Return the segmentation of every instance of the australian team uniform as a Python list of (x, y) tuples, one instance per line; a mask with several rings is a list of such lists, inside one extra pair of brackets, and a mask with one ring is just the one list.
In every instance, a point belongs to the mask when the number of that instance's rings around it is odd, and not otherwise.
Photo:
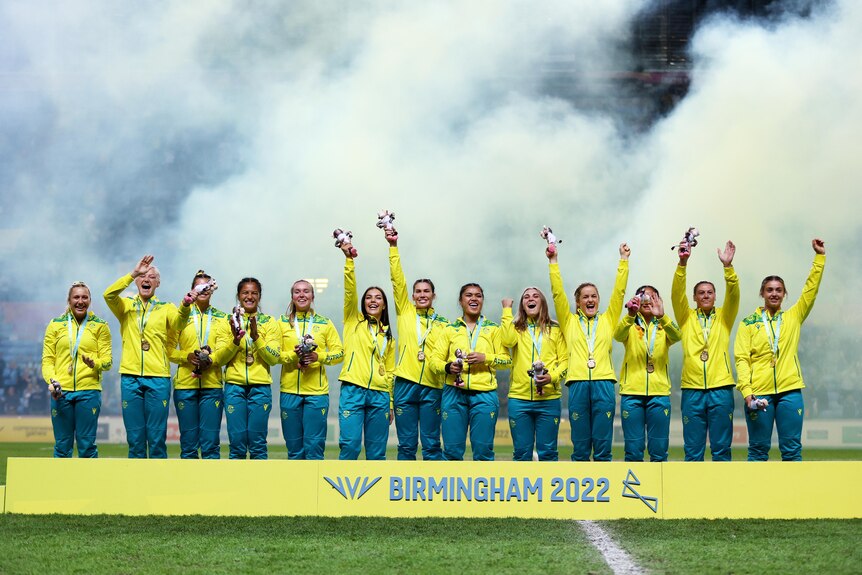
[(798, 344), (802, 326), (812, 309), (818, 292), (826, 260), (825, 254), (817, 254), (799, 299), (792, 307), (772, 315), (761, 306), (741, 322), (737, 331), (734, 348), (738, 379), (738, 388), (744, 397), (754, 394), (759, 399), (766, 399), (768, 404), (765, 410), (750, 410), (746, 404), (745, 410), (749, 437), (748, 461), (767, 461), (774, 426), (777, 432), (782, 461), (801, 461), (801, 436), (804, 414), (802, 390), (805, 386), (798, 355)]
[[(554, 322), (546, 330), (540, 330), (533, 320), (528, 320), (525, 330), (515, 329), (512, 308), (503, 308), (500, 331), (502, 345), (512, 351), (512, 362), (508, 400), (508, 416), (513, 445), (513, 460), (518, 461), (531, 461), (534, 448), (540, 461), (558, 461), (558, 434), (561, 411), (561, 383), (565, 380), (568, 363), (568, 354), (566, 342), (559, 324)], [(543, 386), (539, 394), (535, 380), (529, 373), (534, 363), (541, 359), (552, 380)]]
[(399, 345), (394, 384), (394, 404), (395, 422), (398, 439), (398, 460), (415, 460), (420, 437), (422, 446), (422, 456), (424, 460), (442, 460), (442, 453), (440, 433), (443, 377), (430, 369), (430, 358), (445, 336), (446, 327), (449, 322), (432, 308), (419, 311), (410, 298), (397, 247), (391, 246), (389, 252), (390, 271), (397, 317)]
[[(283, 314), (278, 321), (281, 331), (281, 356), (282, 368), (280, 382), (280, 410), (282, 433), (288, 453), (288, 459), (323, 460), (327, 433), (327, 418), (329, 410), (329, 386), (325, 366), (340, 364), (344, 356), (341, 340), (336, 329), (330, 320), (311, 311), (297, 312), (294, 318)], [(317, 346), (318, 359), (303, 369), (299, 369), (299, 357), (294, 349), (308, 333), (312, 336)]]
[(613, 422), (616, 403), (614, 384), (617, 380), (612, 361), (612, 337), (622, 310), (629, 271), (628, 260), (620, 259), (614, 286), (606, 311), (589, 319), (579, 308), (575, 314), (571, 312), (558, 264), (549, 264), (550, 281), (556, 314), (568, 345), (568, 360), (567, 383), (569, 396), (568, 407), (573, 447), (572, 461), (589, 461), (591, 453), (595, 461), (610, 461), (612, 456)]
[[(42, 375), (50, 390), (52, 379), (60, 383), (63, 395), (58, 399), (51, 399), (51, 417), (55, 438), (54, 457), (72, 457), (73, 445), (76, 441), (79, 457), (99, 457), (96, 443), (98, 419), (101, 406), (101, 373), (110, 370), (112, 363), (111, 334), (107, 323), (90, 311), (81, 323), (70, 312), (53, 319), (47, 326), (43, 343), (42, 366)], [(83, 355), (93, 360), (95, 367), (91, 368), (82, 360)]]
[(173, 303), (160, 301), (154, 296), (144, 303), (138, 294), (133, 297), (121, 297), (122, 293), (135, 281), (130, 274), (126, 274), (105, 290), (104, 297), (106, 303), (120, 323), (123, 351), (120, 365), (122, 412), (128, 440), (130, 458), (167, 458), (165, 445), (171, 386), (168, 340), (169, 332), (185, 325), (191, 307), (183, 305), (179, 311)]
[(730, 335), (738, 313), (740, 297), (739, 280), (732, 266), (724, 267), (725, 295), (722, 307), (715, 307), (707, 314), (698, 308), (689, 308), (686, 297), (686, 266), (678, 265), (672, 282), (671, 299), (675, 317), (681, 329), (683, 352), (683, 363), (681, 379), (681, 406), (685, 457), (685, 461), (703, 461), (708, 434), (713, 461), (730, 461), (733, 432), (734, 381), (729, 354)]
[(386, 458), (386, 446), (388, 441), (390, 412), (393, 406), (392, 390), (395, 367), (395, 340), (387, 326), (383, 326), (375, 321), (367, 321), (360, 311), (360, 302), (357, 295), (354, 260), (346, 257), (344, 271), (344, 322), (343, 326), (344, 360), (339, 378), (341, 385), (339, 400), (339, 460), (357, 460), (364, 441), (366, 460), (382, 460)]

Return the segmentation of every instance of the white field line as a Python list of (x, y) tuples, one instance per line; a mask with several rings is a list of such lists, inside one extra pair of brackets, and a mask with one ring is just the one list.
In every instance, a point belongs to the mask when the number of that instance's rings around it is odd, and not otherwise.
[(642, 575), (647, 572), (637, 565), (628, 553), (616, 544), (609, 534), (596, 523), (592, 521), (585, 520), (577, 522), (586, 534), (591, 544), (601, 553), (603, 558), (615, 575)]

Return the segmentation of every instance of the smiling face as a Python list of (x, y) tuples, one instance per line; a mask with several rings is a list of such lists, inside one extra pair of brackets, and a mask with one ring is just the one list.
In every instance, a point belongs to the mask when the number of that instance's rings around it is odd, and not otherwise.
[(376, 288), (369, 288), (366, 292), (363, 298), (363, 307), (364, 313), (378, 320), (380, 320), (382, 314), (386, 307), (385, 299), (382, 291)]
[(251, 314), (256, 313), (261, 298), (260, 290), (257, 284), (253, 282), (245, 282), (240, 285), (239, 291), (237, 297), (246, 314)]
[(147, 273), (141, 275), (134, 279), (142, 300), (147, 301), (155, 295), (156, 288), (160, 285), (160, 275), (157, 269), (153, 266), (151, 266)]
[(647, 321), (653, 318), (653, 304), (657, 295), (654, 289), (650, 287), (646, 287), (638, 294), (641, 295), (640, 313)]
[(91, 301), (91, 297), (89, 289), (85, 286), (78, 286), (71, 288), (67, 301), (70, 309), (76, 319), (80, 322), (85, 318), (89, 309)]
[(291, 298), (294, 305), (294, 309), (298, 312), (306, 313), (310, 310), (314, 300), (314, 291), (313, 287), (309, 282), (302, 280), (295, 282), (291, 290)]
[(418, 281), (414, 284), (412, 298), (415, 305), (418, 310), (426, 310), (432, 307), (435, 296), (432, 285), (427, 282)]
[[(200, 309), (205, 310), (209, 306), (212, 295), (212, 291), (208, 292), (204, 292), (198, 293), (195, 301)], [(192, 288), (202, 284), (206, 284), (209, 280), (209, 278), (201, 277), (195, 277)]]
[(593, 318), (597, 315), (599, 306), (599, 294), (597, 289), (594, 285), (588, 284), (579, 288), (579, 290), (576, 294), (576, 304), (578, 309), (589, 318)]
[(476, 318), (481, 314), (484, 300), (484, 296), (482, 288), (477, 286), (467, 286), (462, 292), (459, 302), (465, 315)]
[(786, 295), (785, 286), (781, 280), (773, 279), (764, 282), (761, 289), (760, 294), (764, 299), (764, 307), (768, 310), (773, 313), (779, 310)]
[(544, 307), (546, 304), (542, 295), (536, 288), (529, 288), (522, 294), (520, 305), (521, 308), (520, 313), (524, 314), (531, 320), (537, 320)]
[(699, 282), (694, 289), (694, 300), (698, 308), (706, 313), (710, 313), (714, 307), (715, 303), (715, 287), (709, 282)]

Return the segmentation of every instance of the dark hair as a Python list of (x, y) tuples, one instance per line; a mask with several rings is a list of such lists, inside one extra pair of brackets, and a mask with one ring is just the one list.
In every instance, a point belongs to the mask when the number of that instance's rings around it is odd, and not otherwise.
[(468, 288), (473, 287), (478, 288), (481, 292), (484, 297), (484, 291), (482, 287), (477, 283), (467, 283), (460, 288), (458, 300), (460, 304), (460, 299), (463, 297), (464, 293)]
[(576, 289), (574, 293), (575, 300), (576, 304), (582, 290), (586, 287), (591, 287), (595, 288), (598, 293), (598, 290), (595, 284), (588, 282), (584, 282), (579, 285)]
[(195, 283), (198, 279), (202, 278), (208, 281), (212, 279), (210, 275), (209, 275), (203, 270), (198, 270), (195, 275), (193, 279), (192, 283), (190, 287), (193, 288), (195, 287)]
[(433, 283), (430, 279), (426, 278), (420, 278), (422, 279), (417, 279), (413, 284), (413, 289), (415, 290), (417, 285), (420, 283), (426, 283), (430, 285), (432, 293), (436, 293), (435, 291), (435, 287)]
[(292, 284), (290, 292), (291, 294), (291, 301), (287, 309), (289, 320), (290, 325), (293, 326), (295, 321), (296, 313), (296, 309), (295, 304), (292, 297), (293, 291), (297, 284), (301, 283), (305, 283), (311, 286), (312, 290), (312, 303), (314, 300), (314, 285), (307, 280), (301, 279), (296, 281)]
[[(253, 277), (244, 277), (238, 282), (237, 287), (237, 297), (239, 296), (242, 286), (247, 283), (252, 283), (256, 285), (260, 296), (262, 297), (262, 288), (261, 284), (259, 280)], [(258, 311), (262, 313), (262, 309), (258, 303)]]
[(701, 285), (706, 284), (710, 285), (715, 293), (716, 290), (715, 285), (711, 282), (706, 280), (702, 280), (695, 284), (693, 291), (693, 295), (696, 295), (697, 291), (697, 290)]
[(365, 305), (365, 298), (371, 290), (378, 290), (382, 296), (384, 304), (384, 308), (381, 313), (380, 322), (386, 329), (385, 333), (387, 339), (392, 340), (392, 332), (390, 326), (388, 300), (384, 291), (382, 288), (375, 286), (370, 286), (364, 292), (360, 303), (362, 314), (365, 320), (370, 323), (373, 318), (367, 311)]
[(774, 275), (770, 275), (763, 279), (761, 285), (759, 294), (762, 296), (766, 284), (771, 281), (777, 281), (781, 283), (784, 290), (786, 293), (786, 286), (784, 280), (780, 276)]
[(645, 292), (645, 289), (652, 289), (657, 296), (660, 296), (659, 291), (653, 286), (646, 284), (637, 288), (636, 292), (634, 293), (637, 295), (641, 294)]

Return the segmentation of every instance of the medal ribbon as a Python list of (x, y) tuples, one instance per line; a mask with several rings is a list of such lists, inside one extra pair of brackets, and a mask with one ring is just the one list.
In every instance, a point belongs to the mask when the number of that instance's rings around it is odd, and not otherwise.
[(421, 327), (421, 318), (420, 314), (416, 313), (416, 324), (417, 344), (420, 349), (423, 347), (424, 343), (431, 331), (433, 327), (433, 323), (437, 316), (437, 312), (434, 312), (433, 316), (426, 316), (427, 322), (427, 328), (420, 337)]
[(253, 351), (254, 345), (254, 341), (251, 339), (249, 326), (251, 317), (250, 315), (246, 315), (245, 330), (247, 334), (245, 338), (246, 344), (246, 356), (248, 356), (250, 346)]
[[(598, 324), (598, 318), (587, 318), (586, 325), (584, 322), (585, 316), (579, 314), (579, 319), (582, 329), (587, 341), (587, 345), (590, 358), (594, 358), (594, 350)], [(596, 325), (590, 334), (590, 330), (592, 319), (596, 319)]]
[(379, 363), (383, 364), (385, 352), (388, 345), (388, 340), (384, 334), (384, 338), (382, 346), (379, 345), (379, 334), (377, 329), (369, 323), (368, 326), (369, 332), (374, 343), (374, 352), (378, 355), (379, 359)]
[(139, 319), (139, 331), (141, 335), (142, 341), (144, 338), (144, 331), (148, 321), (149, 316), (155, 307), (154, 303), (152, 299), (147, 303), (146, 307), (146, 311), (142, 317), (141, 313), (141, 309), (143, 305), (140, 299), (137, 299), (135, 303), (136, 309), (136, 313)]
[[(651, 321), (649, 325), (645, 325), (642, 318), (639, 314), (635, 320), (638, 325), (644, 329), (645, 337), (646, 335), (645, 341), (647, 348), (647, 359), (649, 360), (653, 355), (656, 336), (657, 333), (658, 321), (654, 319)], [(651, 334), (649, 328), (651, 327), (652, 329)]]
[(306, 312), (305, 317), (302, 321), (302, 328), (300, 328), (300, 323), (299, 316), (295, 317), (295, 323), (294, 328), (298, 339), (301, 344), (303, 338), (306, 333), (306, 327), (313, 324), (313, 313), (310, 317), (309, 314), (311, 312)]
[(479, 336), (481, 332), (481, 325), (485, 320), (484, 316), (480, 316), (473, 331), (471, 332), (464, 321), (466, 330), (469, 335), (470, 343), (470, 350), (471, 352), (475, 351)]
[(538, 339), (535, 334), (536, 326), (532, 324), (528, 324), (528, 328), (533, 345), (533, 347), (536, 352), (536, 356), (540, 358), (541, 354), (542, 342), (543, 334), (542, 330), (538, 330)]
[[(211, 325), (212, 309), (211, 305), (207, 310), (207, 318), (205, 331), (203, 327), (203, 316), (199, 312), (197, 305), (193, 305), (191, 314), (192, 313), (196, 335), (199, 343), (199, 349), (201, 349), (207, 345)], [(201, 316), (199, 327), (197, 316)]]
[(67, 325), (69, 338), (70, 350), (70, 354), (73, 366), (76, 362), (76, 358), (78, 353), (79, 346), (89, 318), (89, 314), (86, 315), (83, 323), (78, 327), (77, 338), (75, 338), (73, 345), (72, 326), (73, 321), (77, 326), (77, 322), (70, 310), (68, 317)]
[(710, 333), (712, 324), (715, 318), (715, 314), (714, 310), (708, 315), (704, 313), (698, 308), (697, 314), (698, 320), (702, 330), (704, 341), (704, 348), (708, 348), (708, 340)]
[[(764, 324), (769, 328), (767, 331), (767, 336), (773, 356), (777, 358), (778, 356), (778, 349), (781, 325), (783, 316), (781, 312), (772, 317), (770, 321), (767, 320), (767, 315), (766, 310), (762, 310), (761, 313)], [(773, 323), (771, 320), (775, 320), (776, 325), (773, 328)]]

